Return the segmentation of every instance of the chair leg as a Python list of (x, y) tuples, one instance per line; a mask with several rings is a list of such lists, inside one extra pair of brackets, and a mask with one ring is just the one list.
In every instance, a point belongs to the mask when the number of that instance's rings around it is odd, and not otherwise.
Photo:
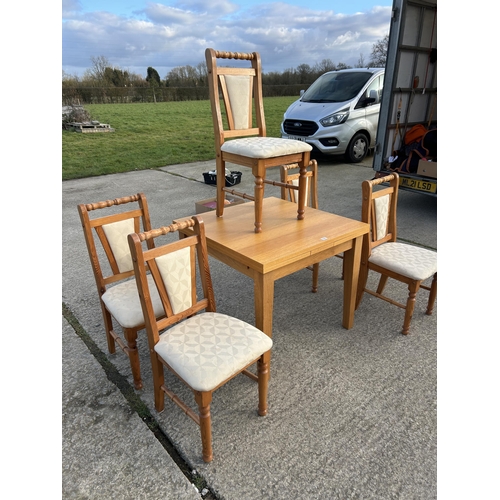
[(129, 358), (134, 384), (135, 389), (139, 390), (142, 389), (143, 385), (141, 376), (139, 355), (137, 347), (137, 331), (133, 329), (128, 329), (124, 328), (124, 334), (127, 344), (126, 352)]
[(319, 263), (317, 263), (313, 265), (312, 270), (313, 274), (312, 283), (312, 293), (316, 293), (318, 289), (319, 273)]
[(263, 177), (261, 176), (254, 175), (255, 182), (254, 191), (254, 198), (255, 226), (255, 233), (262, 233), (262, 224), (263, 212), (262, 205), (263, 207), (264, 190), (264, 186)]
[(431, 286), (426, 314), (431, 316), (435, 302), (437, 295), (437, 271), (434, 275), (433, 280)]
[(217, 217), (222, 217), (224, 210), (224, 202), (225, 194), (223, 190), (225, 186), (225, 162), (219, 154), (216, 158), (216, 213)]
[(388, 276), (386, 275), (381, 274), (378, 286), (377, 291), (378, 294), (382, 294), (388, 279)]
[(103, 303), (101, 303), (101, 308), (102, 308), (104, 324), (105, 328), (108, 347), (109, 354), (114, 354), (116, 351), (116, 347), (115, 340), (111, 333), (113, 329), (112, 317), (105, 307)]
[(202, 454), (204, 462), (211, 462), (213, 459), (212, 444), (211, 421), (210, 406), (212, 399), (212, 392), (204, 392), (194, 391), (195, 399), (199, 409), (200, 425), (202, 444)]
[(164, 385), (164, 371), (163, 366), (155, 352), (152, 352), (151, 359), (152, 371), (153, 375), (154, 393), (155, 408), (158, 412), (162, 412), (164, 409), (164, 402), (165, 394), (162, 388)]
[(267, 415), (268, 411), (267, 396), (268, 398), (268, 385), (270, 374), (270, 359), (271, 351), (266, 351), (260, 358), (257, 363), (258, 382), (259, 402), (259, 406), (258, 413), (261, 417)]
[(306, 177), (306, 173), (309, 160), (303, 157), (299, 164), (300, 175), (299, 176), (299, 188), (297, 202), (298, 209), (297, 214), (297, 220), (303, 220), (305, 216), (306, 196), (307, 187), (306, 186), (307, 181)]
[(409, 295), (407, 301), (405, 312), (405, 316), (402, 334), (408, 335), (411, 321), (413, 315), (415, 304), (416, 299), (416, 295), (420, 287), (420, 281), (411, 283), (408, 287), (409, 291)]

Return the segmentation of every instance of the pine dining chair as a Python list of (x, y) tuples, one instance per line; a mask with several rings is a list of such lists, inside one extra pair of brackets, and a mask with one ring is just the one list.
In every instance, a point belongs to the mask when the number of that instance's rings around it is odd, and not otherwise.
[[(371, 180), (367, 180), (362, 183), (362, 221), (370, 224), (370, 231), (364, 238), (356, 305), (357, 309), (365, 292), (406, 310), (402, 332), (405, 335), (409, 333), (410, 324), (414, 311), (417, 292), (421, 288), (430, 292), (428, 300), (426, 314), (431, 316), (437, 294), (437, 252), (410, 244), (397, 242), (397, 220), (396, 215), (397, 209), (399, 178), (397, 173)], [(409, 293), (405, 305), (383, 294), (388, 277), (407, 284)], [(367, 283), (369, 270), (380, 274), (379, 284), (376, 290), (367, 289)], [(432, 277), (431, 286), (423, 285), (423, 282)], [(388, 186), (377, 189), (381, 184), (388, 184)]]
[[(225, 186), (226, 162), (251, 168), (255, 180), (254, 191), (255, 215), (254, 232), (261, 233), (263, 224), (262, 203), (264, 195), (264, 184), (269, 183), (266, 177), (266, 169), (296, 162), (303, 176), (309, 163), (312, 146), (302, 141), (267, 136), (262, 89), (261, 61), (259, 53), (242, 53), (217, 51), (208, 47), (205, 52), (207, 66), (210, 98), (214, 128), (217, 182), (217, 204), (216, 213), (218, 217), (223, 217), (225, 194), (228, 190)], [(299, 183), (297, 219), (303, 220), (305, 211), (305, 176)], [(233, 66), (224, 65), (225, 60), (233, 60)], [(241, 62), (248, 63), (240, 67)], [(222, 64), (218, 64), (218, 60), (222, 60)]]
[[(139, 294), (146, 325), (153, 374), (155, 407), (158, 412), (164, 411), (164, 400), (165, 394), (176, 404), (200, 427), (203, 459), (207, 463), (213, 460), (210, 406), (214, 391), (241, 373), (257, 381), (259, 397), (258, 414), (264, 416), (268, 411), (267, 400), (270, 360), (272, 341), (266, 334), (249, 324), (234, 317), (217, 312), (211, 277), (203, 222), (201, 217), (196, 217), (168, 226), (128, 236)], [(192, 390), (198, 409), (197, 413), (166, 385), (165, 367)], [(187, 228), (193, 228), (192, 234), (161, 245), (157, 242), (153, 248), (143, 248), (143, 242), (149, 243), (162, 236), (174, 233)], [(166, 316), (160, 319), (156, 315), (152, 299), (153, 291), (159, 294)], [(257, 363), (257, 376), (246, 369)], [(149, 282), (146, 271), (148, 267), (154, 279)]]
[[(149, 210), (146, 198), (142, 192), (134, 195), (93, 203), (77, 205), (83, 229), (86, 244), (93, 271), (103, 317), (109, 353), (116, 353), (116, 343), (129, 358), (135, 389), (143, 388), (137, 344), (137, 332), (145, 328), (144, 319), (135, 281), (133, 266), (127, 239), (128, 234), (151, 229)], [(157, 294), (153, 299), (155, 313), (160, 316), (164, 315), (160, 298)], [(97, 210), (100, 216), (93, 216)], [(122, 329), (124, 339), (119, 333)]]

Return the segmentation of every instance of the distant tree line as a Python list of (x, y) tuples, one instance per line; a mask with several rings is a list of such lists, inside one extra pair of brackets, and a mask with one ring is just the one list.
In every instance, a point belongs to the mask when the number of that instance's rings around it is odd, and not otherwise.
[[(148, 66), (145, 77), (113, 66), (106, 57), (102, 56), (91, 57), (92, 66), (81, 77), (69, 75), (63, 72), (62, 85), (63, 104), (73, 104), (77, 102), (81, 104), (92, 103), (153, 102), (187, 100), (200, 100), (209, 99), (206, 62), (201, 62), (195, 67), (189, 65), (173, 68), (162, 81), (156, 69)], [(301, 64), (295, 68), (290, 68), (280, 73), (276, 72), (262, 73), (263, 91), (265, 97), (298, 95), (301, 90), (306, 88), (325, 72), (335, 70), (351, 68), (342, 62), (335, 64), (331, 59), (324, 59), (315, 65)], [(362, 53), (355, 67), (384, 67), (387, 53), (388, 35), (374, 44), (369, 63), (365, 64)]]

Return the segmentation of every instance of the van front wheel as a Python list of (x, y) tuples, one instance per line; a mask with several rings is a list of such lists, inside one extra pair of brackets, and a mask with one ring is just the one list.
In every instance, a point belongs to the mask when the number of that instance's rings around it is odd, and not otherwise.
[(348, 162), (355, 163), (361, 162), (365, 157), (368, 151), (368, 140), (365, 134), (361, 133), (357, 133), (351, 140), (346, 151), (345, 155)]

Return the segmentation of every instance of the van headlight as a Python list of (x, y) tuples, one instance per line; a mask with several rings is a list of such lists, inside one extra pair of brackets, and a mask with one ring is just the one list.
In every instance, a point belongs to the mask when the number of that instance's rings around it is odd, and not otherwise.
[(325, 127), (333, 126), (336, 125), (344, 123), (347, 119), (349, 115), (349, 111), (347, 110), (343, 110), (328, 116), (319, 120), (321, 124)]

